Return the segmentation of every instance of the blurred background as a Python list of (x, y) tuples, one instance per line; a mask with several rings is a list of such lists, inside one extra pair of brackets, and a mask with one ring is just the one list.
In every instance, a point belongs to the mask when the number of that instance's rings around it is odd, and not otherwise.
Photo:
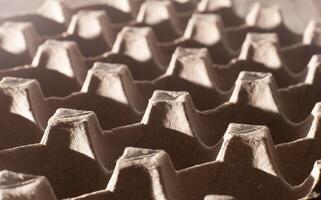
[[(285, 18), (285, 22), (289, 28), (298, 33), (301, 33), (304, 29), (309, 19), (314, 18), (321, 18), (321, 0), (233, 0), (234, 4), (237, 8), (236, 12), (241, 16), (245, 16), (248, 11), (254, 2), (258, 1), (263, 2), (267, 4), (278, 4), (281, 8)], [(22, 12), (32, 10), (37, 8), (45, 0), (0, 0), (0, 16), (6, 15), (10, 14), (14, 12)], [(104, 0), (65, 0), (63, 1), (71, 7), (76, 7), (84, 3), (102, 1)]]

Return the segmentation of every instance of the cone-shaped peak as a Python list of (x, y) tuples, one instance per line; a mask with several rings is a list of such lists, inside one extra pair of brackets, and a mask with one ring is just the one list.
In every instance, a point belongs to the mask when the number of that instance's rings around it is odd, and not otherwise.
[(276, 156), (273, 141), (268, 128), (264, 126), (237, 124), (232, 123), (229, 126), (224, 136), (224, 140), (217, 158), (218, 161), (227, 162), (239, 167), (247, 168), (248, 167), (253, 167), (261, 170), (274, 176), (281, 176), (278, 170), (278, 160)]
[(184, 37), (208, 46), (217, 44), (223, 40), (224, 32), (223, 34), (224, 26), (222, 20), (219, 15), (211, 14), (202, 14), (198, 13), (193, 15), (189, 21), (186, 29), (184, 35)]
[(141, 23), (144, 23), (150, 25), (156, 25), (161, 23), (167, 21), (171, 23), (171, 28), (173, 28), (174, 29), (176, 33), (180, 34), (181, 30), (179, 30), (179, 22), (174, 5), (172, 1), (157, 0), (154, 0), (150, 1), (145, 1), (142, 5), (139, 13), (137, 17), (137, 21)]
[(0, 26), (0, 35), (1, 45), (0, 43), (1, 48), (13, 54), (27, 53), (30, 57), (33, 57), (41, 41), (41, 39), (37, 32), (35, 28), (31, 23), (23, 22), (7, 22)]
[(321, 102), (317, 102), (319, 103), (316, 103), (311, 113), (312, 117), (313, 115), (313, 120), (308, 133), (307, 137), (310, 138), (318, 139), (321, 138), (321, 106)]
[(29, 175), (20, 173), (16, 173), (11, 171), (4, 170), (0, 172), (0, 193), (1, 199), (5, 200), (14, 199), (40, 199), (57, 200), (48, 180), (45, 177)]
[(67, 7), (63, 1), (47, 0), (41, 5), (41, 6), (38, 11), (42, 15), (59, 23), (65, 24), (68, 25), (72, 16), (72, 12), (70, 8)]
[(321, 115), (321, 102), (317, 102), (319, 103), (316, 103), (312, 111), (313, 112), (311, 112), (314, 117)]
[(312, 45), (321, 46), (321, 19), (314, 19), (309, 22), (304, 32), (303, 37), (303, 44), (310, 45)]
[(314, 181), (314, 183), (312, 187), (311, 188), (311, 193), (314, 189), (319, 190), (318, 186), (319, 186), (321, 179), (321, 160), (317, 160), (317, 162), (316, 160), (313, 166), (312, 172), (311, 172), (310, 176), (313, 177)]
[(282, 57), (280, 51), (280, 47), (279, 40), (277, 34), (273, 33), (248, 33), (244, 42), (241, 48), (241, 52), (239, 56), (239, 59), (244, 60), (249, 60), (264, 64), (268, 67), (272, 68), (273, 69), (278, 69), (282, 67), (283, 66), (283, 62)]
[(246, 23), (247, 25), (264, 29), (271, 29), (276, 28), (282, 24), (283, 17), (282, 16), (280, 8), (276, 5), (268, 5), (257, 2), (253, 5), (253, 6), (250, 11), (246, 17)]
[(96, 62), (93, 68), (88, 71), (86, 79), (81, 90), (83, 92), (88, 93), (92, 93), (115, 100), (116, 101), (123, 104), (132, 106), (132, 108), (140, 110), (142, 105), (141, 104), (141, 96), (139, 90), (136, 85), (128, 68), (126, 65), (105, 63)]
[(87, 67), (83, 60), (83, 57), (76, 43), (69, 41), (64, 41), (48, 40), (40, 46), (32, 62), (32, 66), (46, 68), (57, 71), (69, 77), (76, 79), (79, 83), (83, 83), (87, 72)]
[(195, 84), (210, 88), (216, 87), (212, 73), (211, 69), (213, 64), (208, 52), (207, 48), (197, 48), (199, 49), (191, 48), (186, 48), (178, 47), (175, 51), (172, 57), (171, 61), (167, 70), (166, 74), (174, 76), (178, 76), (180, 78)]
[(191, 98), (188, 92), (180, 92), (166, 91), (156, 90), (150, 100), (142, 120), (142, 123), (147, 124), (161, 125), (167, 128), (182, 132), (183, 133), (190, 136), (195, 136), (199, 128), (200, 124), (200, 120), (197, 111), (196, 111)]
[(276, 113), (280, 113), (280, 108), (278, 100), (278, 95), (277, 86), (275, 81), (271, 73), (250, 72), (242, 71), (239, 75), (237, 81), (236, 79), (235, 87), (232, 94), (230, 98), (230, 102), (237, 103), (243, 103), (257, 108)]
[(310, 60), (307, 66), (308, 69), (307, 74), (305, 79), (305, 83), (312, 84), (317, 83), (315, 84), (319, 84), (320, 83), (321, 75), (321, 56), (320, 54), (318, 55), (313, 55)]
[(177, 200), (182, 198), (177, 176), (169, 157), (165, 151), (159, 150), (144, 149), (128, 147), (125, 150), (122, 156), (117, 162), (114, 172), (107, 186), (107, 190), (114, 192), (115, 196), (121, 198), (128, 198), (128, 196), (133, 196), (138, 199), (149, 199), (153, 200), (160, 199)]
[(39, 84), (36, 80), (32, 79), (28, 79), (9, 77), (4, 77), (0, 82), (0, 87), (1, 95), (6, 99), (6, 103), (3, 104), (3, 109), (15, 114), (22, 116), (28, 119), (36, 124), (41, 128), (45, 128), (47, 121), (49, 113), (46, 102)]
[(103, 140), (102, 138), (100, 125), (94, 112), (90, 111), (75, 110), (71, 109), (60, 108), (56, 112), (48, 121), (48, 125), (46, 129), (43, 137), (41, 143), (52, 146), (64, 148), (69, 148), (73, 150), (77, 151), (99, 161), (98, 149), (100, 148), (100, 144)]
[(75, 34), (80, 37), (86, 39), (93, 39), (99, 37), (103, 37), (110, 48), (111, 48), (116, 37), (115, 33), (113, 31), (112, 24), (107, 15), (106, 12), (102, 11), (90, 11), (82, 10), (84, 11), (80, 11), (75, 15), (74, 15), (68, 28), (68, 33), (71, 34)]
[(153, 30), (149, 27), (124, 27), (118, 34), (112, 50), (113, 53), (117, 53), (126, 55), (131, 57), (141, 62), (145, 62), (153, 60), (162, 67), (164, 63), (162, 52), (159, 47), (155, 36)]

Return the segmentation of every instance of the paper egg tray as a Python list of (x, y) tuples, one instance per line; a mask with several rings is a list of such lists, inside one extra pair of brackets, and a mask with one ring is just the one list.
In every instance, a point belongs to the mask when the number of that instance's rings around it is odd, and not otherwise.
[(311, 20), (302, 35), (294, 33), (285, 26), (282, 13), (277, 6), (256, 3), (244, 19), (235, 14), (232, 2), (227, 0), (107, 0), (71, 8), (61, 2), (48, 0), (38, 9), (32, 12), (11, 15), (0, 19), (0, 174), (0, 199), (24, 199), (125, 200), (185, 200), (318, 199), (321, 191), (320, 183), (321, 157), (321, 20)]

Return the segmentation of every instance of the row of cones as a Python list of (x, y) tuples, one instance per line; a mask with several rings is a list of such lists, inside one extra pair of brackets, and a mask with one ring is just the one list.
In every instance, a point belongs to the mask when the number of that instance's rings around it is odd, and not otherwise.
[[(103, 158), (111, 157), (113, 152), (103, 151), (99, 148), (106, 147), (101, 138), (105, 134), (97, 132), (97, 121), (93, 112), (59, 109), (51, 119), (51, 126), (40, 144), (28, 145), (6, 150), (0, 152), (0, 170), (4, 169), (45, 176), (50, 181), (52, 189), (45, 178), (20, 174), (8, 171), (1, 171), (1, 187), (0, 192), (3, 196), (16, 197), (30, 197), (34, 199), (55, 199), (54, 192), (58, 198), (85, 199), (136, 199), (220, 199), (302, 199), (313, 198), (314, 192), (319, 191), (320, 169), (320, 161), (307, 161), (304, 154), (302, 160), (291, 160), (300, 156), (295, 154), (306, 152), (312, 149), (308, 147), (298, 150), (298, 146), (314, 142), (306, 139), (299, 141), (303, 144), (295, 144), (274, 145), (268, 128), (264, 126), (237, 124), (230, 124), (218, 148), (217, 156), (212, 161), (179, 170), (175, 170), (171, 160), (172, 156), (163, 150), (156, 150), (132, 147), (126, 147), (117, 162), (113, 171), (106, 170), (98, 157), (104, 154)], [(189, 157), (190, 155), (182, 153), (181, 156)], [(225, 197), (214, 197), (217, 195), (225, 195)], [(87, 191), (87, 194), (75, 197)]]
[[(113, 23), (105, 11), (99, 10), (82, 10), (73, 16), (67, 30), (54, 36), (48, 36), (40, 34), (38, 28), (34, 27), (39, 20), (29, 20), (24, 16), (14, 20), (14, 18), (6, 18), (0, 32), (2, 43), (1, 48), (3, 53), (16, 55), (16, 59), (1, 63), (1, 67), (14, 66), (14, 64), (28, 64), (28, 62), (34, 55), (39, 44), (48, 39), (73, 40), (77, 42), (83, 54), (90, 57), (99, 55), (115, 48), (114, 43), (121, 39), (115, 37), (124, 26), (148, 26), (154, 31), (153, 36), (149, 36), (148, 42), (150, 46), (165, 46), (166, 50), (174, 48), (170, 46), (201, 46), (211, 48), (216, 51), (217, 62), (220, 63), (228, 61), (235, 55), (243, 42), (246, 34), (250, 32), (274, 32), (278, 34), (281, 46), (289, 46), (298, 43), (319, 45), (319, 33), (318, 29), (320, 22), (313, 20), (307, 27), (302, 39), (301, 36), (297, 35), (286, 28), (283, 22), (280, 10), (274, 6), (263, 6), (259, 4), (255, 4), (243, 24), (235, 27), (229, 27), (225, 25), (222, 15), (203, 13), (192, 13), (186, 18), (180, 19), (178, 13), (175, 13), (174, 4), (172, 1), (153, 0), (147, 1), (143, 4), (142, 13), (138, 15), (138, 21), (125, 23)], [(43, 12), (49, 15), (59, 7), (63, 7), (62, 2), (54, 1), (47, 1), (43, 7), (50, 7), (49, 11)], [(53, 26), (49, 23), (44, 21), (40, 27)], [(64, 13), (61, 8), (60, 11), (54, 13)], [(219, 47), (225, 49), (220, 52)], [(179, 34), (172, 34), (179, 31)], [(128, 40), (132, 36), (127, 36)]]

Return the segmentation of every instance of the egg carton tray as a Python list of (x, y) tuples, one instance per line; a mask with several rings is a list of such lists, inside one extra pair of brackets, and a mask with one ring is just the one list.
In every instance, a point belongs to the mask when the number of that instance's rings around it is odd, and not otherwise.
[(320, 182), (321, 172), (321, 20), (315, 19), (310, 21), (302, 35), (294, 33), (285, 25), (281, 10), (277, 6), (255, 3), (244, 19), (235, 14), (231, 0), (105, 0), (70, 8), (62, 1), (47, 0), (35, 11), (9, 15), (0, 19), (0, 142), (0, 199), (9, 199), (138, 200), (169, 200), (290, 199), (319, 199), (321, 191)]

